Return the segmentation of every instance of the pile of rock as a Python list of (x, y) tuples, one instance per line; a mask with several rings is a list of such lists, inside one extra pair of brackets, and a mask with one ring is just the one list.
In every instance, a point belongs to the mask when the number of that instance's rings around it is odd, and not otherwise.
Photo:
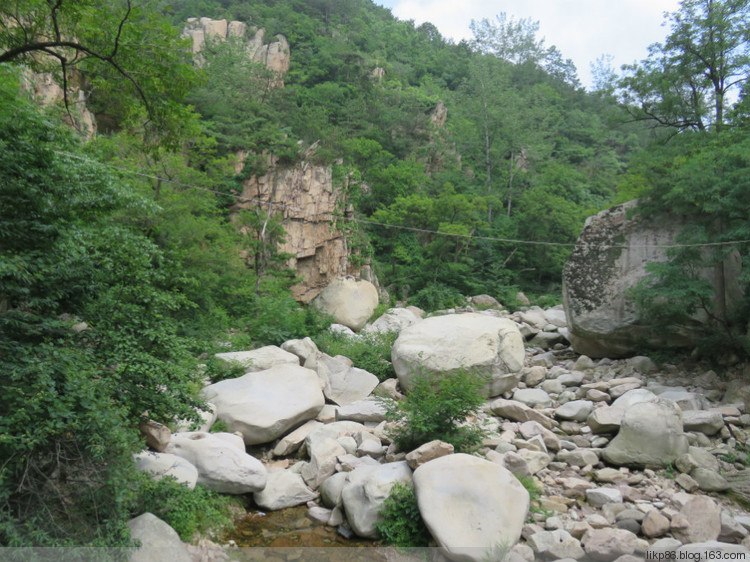
[[(512, 559), (582, 559), (609, 560), (666, 550), (706, 548), (706, 540), (747, 546), (750, 516), (719, 494), (734, 485), (721, 474), (742, 474), (733, 460), (737, 446), (746, 444), (750, 419), (740, 400), (742, 382), (722, 382), (713, 372), (684, 374), (675, 366), (658, 367), (646, 357), (596, 361), (573, 353), (567, 344), (564, 312), (532, 308), (513, 315), (499, 309), (458, 311), (422, 320), (407, 309), (393, 309), (365, 330), (378, 331), (383, 324), (401, 329), (391, 357), (399, 377), (377, 385), (377, 379), (344, 357), (331, 357), (319, 351), (310, 339), (288, 341), (280, 347), (222, 355), (246, 363), (248, 374), (207, 386), (203, 393), (234, 434), (197, 432), (173, 433), (163, 453), (145, 452), (138, 458), (161, 459), (158, 474), (187, 474), (191, 470), (177, 459), (187, 460), (197, 473), (194, 480), (226, 493), (252, 493), (257, 506), (270, 510), (308, 503), (313, 518), (363, 537), (376, 538), (375, 522), (384, 501), (395, 482), (413, 482), (422, 515), (436, 543), (452, 555), (478, 560), (495, 554), (500, 545), (509, 546)], [(462, 366), (482, 370), (492, 377), (486, 405), (476, 419), (488, 432), (479, 456), (455, 454), (448, 445), (434, 441), (413, 452), (399, 451), (389, 441), (382, 402), (371, 399), (378, 385), (384, 395), (398, 398), (397, 386), (407, 390), (410, 372), (418, 366), (428, 373), (450, 372)], [(513, 475), (535, 478), (543, 493), (532, 502), (538, 510), (527, 523), (530, 497)], [(269, 450), (260, 460), (246, 454), (244, 445), (268, 444)]]

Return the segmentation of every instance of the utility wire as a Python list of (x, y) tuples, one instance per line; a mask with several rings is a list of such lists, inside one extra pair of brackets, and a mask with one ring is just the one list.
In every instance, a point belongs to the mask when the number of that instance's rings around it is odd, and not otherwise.
[[(327, 219), (333, 223), (334, 217), (341, 220), (397, 230), (402, 230), (463, 239), (480, 240), (513, 244), (573, 248), (579, 246), (587, 250), (591, 250), (657, 248), (661, 249), (684, 248), (716, 247), (746, 244), (750, 243), (750, 239), (718, 242), (680, 244), (609, 245), (605, 244), (569, 243), (525, 240), (445, 232), (408, 226), (385, 223), (372, 220), (331, 214), (331, 218)], [(232, 198), (242, 203), (255, 203), (299, 211), (299, 208), (283, 203), (276, 203), (256, 198), (248, 198), (232, 193), (228, 193), (171, 179), (149, 174), (110, 164), (100, 162), (90, 158), (62, 151), (53, 150), (58, 154), (79, 160), (99, 165), (125, 173), (154, 180), (170, 183), (184, 188), (195, 189)]]

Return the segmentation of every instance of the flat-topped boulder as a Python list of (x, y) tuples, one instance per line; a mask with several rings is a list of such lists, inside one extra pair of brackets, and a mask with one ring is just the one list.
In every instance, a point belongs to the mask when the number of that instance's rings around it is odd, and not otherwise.
[(403, 330), (392, 348), (392, 362), (402, 388), (408, 392), (413, 377), (420, 373), (429, 374), (446, 374), (464, 370), (489, 377), (486, 389), (490, 397), (514, 389), (521, 377), (525, 354), (522, 336), (515, 323), (510, 320), (476, 313), (441, 316), (428, 318)]
[(323, 407), (325, 402), (320, 381), (316, 372), (298, 365), (282, 365), (258, 372), (250, 373), (238, 378), (224, 380), (205, 387), (202, 391), (204, 398), (216, 406), (217, 417), (226, 423), (232, 431), (239, 431), (248, 445), (268, 443), (284, 435), (287, 431), (308, 420), (314, 419)]

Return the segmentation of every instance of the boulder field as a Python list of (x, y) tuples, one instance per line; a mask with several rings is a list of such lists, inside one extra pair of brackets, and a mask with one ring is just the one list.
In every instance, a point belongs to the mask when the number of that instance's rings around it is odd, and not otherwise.
[[(362, 537), (377, 539), (375, 523), (391, 488), (398, 482), (413, 484), (421, 515), (435, 543), (450, 558), (460, 560), (494, 559), (502, 554), (508, 560), (646, 560), (656, 555), (692, 557), (710, 548), (750, 555), (750, 515), (731, 498), (750, 498), (750, 480), (744, 448), (750, 435), (750, 416), (743, 398), (750, 393), (745, 366), (720, 377), (711, 370), (655, 363), (646, 357), (594, 360), (571, 349), (563, 310), (532, 307), (512, 314), (498, 308), (479, 311), (466, 307), (421, 320), (412, 310), (394, 309), (362, 331), (401, 330), (391, 356), (399, 378), (379, 383), (347, 359), (323, 354), (309, 338), (290, 341), (278, 348), (241, 352), (246, 375), (206, 386), (202, 392), (228, 430), (224, 433), (170, 431), (150, 426), (151, 441), (163, 451), (147, 450), (136, 457), (137, 466), (159, 478), (170, 475), (190, 486), (201, 485), (228, 494), (253, 494), (254, 503), (266, 511), (306, 504), (315, 519)], [(418, 364), (427, 375), (469, 367), (484, 368), (491, 377), (487, 401), (473, 420), (487, 431), (480, 449), (474, 455), (455, 453), (450, 445), (435, 440), (412, 451), (400, 451), (389, 440), (382, 402), (372, 399), (373, 393), (399, 400)], [(517, 477), (534, 482), (538, 490), (530, 495)], [(263, 446), (262, 453), (248, 454), (245, 445)]]

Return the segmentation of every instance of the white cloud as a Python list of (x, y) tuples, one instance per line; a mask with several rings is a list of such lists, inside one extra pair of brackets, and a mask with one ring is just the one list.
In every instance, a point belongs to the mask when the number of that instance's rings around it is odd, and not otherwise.
[(539, 38), (544, 38), (547, 46), (556, 45), (565, 59), (570, 57), (575, 63), (584, 86), (590, 84), (590, 64), (603, 54), (612, 54), (615, 68), (645, 58), (648, 45), (664, 39), (668, 30), (662, 26), (664, 12), (672, 12), (678, 9), (679, 0), (461, 0), (391, 0), (378, 3), (391, 7), (393, 14), (400, 19), (414, 20), (417, 25), (427, 21), (433, 23), (443, 35), (457, 41), (471, 38), (469, 26), (472, 19), (492, 18), (502, 12), (517, 19), (527, 18), (540, 23)]

